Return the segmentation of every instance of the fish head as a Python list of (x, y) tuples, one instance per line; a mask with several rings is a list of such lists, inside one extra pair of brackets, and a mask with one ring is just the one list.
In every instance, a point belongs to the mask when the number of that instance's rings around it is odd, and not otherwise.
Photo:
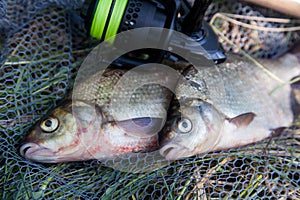
[(103, 119), (101, 112), (91, 105), (81, 101), (76, 101), (68, 100), (47, 114), (46, 117), (41, 120), (33, 126), (24, 140), (20, 150), (21, 155), (27, 159), (37, 162), (52, 163), (82, 160), (86, 159), (88, 155), (88, 148), (86, 144), (91, 144), (90, 140), (95, 140), (96, 132), (95, 130), (99, 130)]
[(217, 143), (220, 137), (220, 133), (224, 122), (224, 116), (211, 104), (202, 100), (196, 99), (189, 99), (191, 100), (186, 100), (180, 104), (179, 112), (171, 117), (171, 120), (167, 122), (162, 133), (160, 140), (160, 154), (168, 160), (176, 160), (182, 158), (189, 157), (198, 154), (207, 152), (211, 150)]

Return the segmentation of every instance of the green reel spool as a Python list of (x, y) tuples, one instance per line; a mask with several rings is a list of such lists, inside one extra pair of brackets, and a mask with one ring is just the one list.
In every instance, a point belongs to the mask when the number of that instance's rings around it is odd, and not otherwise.
[(175, 20), (179, 8), (179, 4), (172, 0), (166, 0), (162, 1), (154, 0), (86, 0), (83, 10), (82, 14), (86, 22), (86, 27), (90, 36), (97, 39), (102, 40), (106, 40), (111, 37), (122, 31), (131, 30), (129, 29), (144, 27), (159, 27), (163, 28), (174, 29)]
[(94, 16), (91, 24), (90, 31), (90, 35), (95, 38), (99, 39), (103, 39), (105, 40), (117, 34), (124, 13), (127, 5), (128, 0), (99, 0), (95, 10)]

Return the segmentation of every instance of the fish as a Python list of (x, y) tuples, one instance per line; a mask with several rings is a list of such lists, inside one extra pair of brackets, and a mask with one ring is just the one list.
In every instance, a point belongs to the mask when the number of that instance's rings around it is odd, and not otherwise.
[(175, 90), (176, 82), (173, 76), (159, 67), (159, 70), (154, 67), (145, 66), (137, 70), (129, 70), (112, 68), (100, 71), (81, 81), (76, 83), (72, 91), (62, 103), (48, 113), (30, 129), (29, 133), (25, 138), (20, 148), (20, 153), (25, 159), (36, 162), (47, 163), (53, 163), (77, 161), (96, 159), (100, 160), (111, 159), (118, 156), (143, 151), (147, 151), (158, 147), (158, 133), (163, 126), (166, 119), (168, 107), (172, 97), (171, 89)]
[[(26, 137), (20, 149), (20, 154), (28, 160), (45, 163), (54, 163), (98, 159), (113, 158), (113, 157), (121, 154), (145, 150), (157, 147), (157, 135), (146, 137), (138, 137), (128, 134), (128, 130), (124, 130), (114, 122), (108, 122), (102, 112), (100, 107), (88, 103), (83, 101), (78, 101), (66, 100), (59, 106), (49, 113), (44, 119), (37, 123)], [(144, 131), (148, 127), (144, 126)], [(122, 121), (121, 123), (126, 123), (126, 121)]]
[(278, 134), (282, 128), (290, 126), (293, 121), (293, 116), (290, 84), (288, 84), (291, 79), (300, 74), (299, 58), (295, 54), (287, 53), (276, 60), (258, 60), (265, 68), (263, 70), (247, 58), (232, 54), (228, 54), (227, 61), (221, 64), (213, 66), (201, 66), (197, 67), (193, 66), (185, 70), (183, 78), (180, 79), (175, 90), (176, 100), (171, 106), (165, 127), (160, 133), (160, 154), (167, 160), (177, 160), (214, 151), (224, 150), (243, 146), (260, 141), (274, 134)]

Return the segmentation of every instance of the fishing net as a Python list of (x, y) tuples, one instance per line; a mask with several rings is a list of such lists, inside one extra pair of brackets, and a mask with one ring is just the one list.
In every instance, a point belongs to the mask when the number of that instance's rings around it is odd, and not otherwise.
[(210, 21), (213, 26), (218, 30), (219, 39), (226, 51), (231, 51), (239, 54), (241, 50), (245, 51), (255, 57), (268, 58), (274, 58), (279, 56), (290, 49), (299, 39), (299, 20), (293, 20), (293, 18), (271, 10), (252, 5), (246, 5), (239, 2), (229, 1), (217, 1), (210, 5), (210, 6), (206, 16), (206, 19)]
[[(31, 126), (62, 99), (72, 87), (73, 82), (80, 64), (97, 42), (87, 36), (83, 21), (76, 12), (81, 9), (82, 1), (55, 0), (51, 1), (19, 0), (1, 0), (0, 5), (0, 115), (0, 143), (1, 157), (0, 198), (5, 199), (136, 199), (211, 199), (215, 198), (280, 199), (298, 199), (300, 195), (299, 139), (300, 135), (296, 125), (290, 128), (280, 135), (246, 147), (211, 153), (177, 161), (160, 168), (140, 173), (131, 173), (113, 169), (96, 160), (56, 164), (42, 164), (30, 162), (21, 157), (19, 153), (20, 142)], [(280, 32), (275, 31), (253, 30), (228, 19), (236, 19), (235, 16), (223, 14), (214, 19), (213, 23), (228, 40), (220, 37), (225, 51), (235, 51), (239, 48), (257, 57), (276, 57), (289, 49), (299, 38), (299, 32), (292, 30)], [(207, 21), (211, 20), (213, 15), (218, 12), (236, 14), (253, 17), (280, 16), (274, 12), (232, 1), (216, 1), (210, 7), (207, 13)], [(244, 23), (270, 28), (287, 28), (296, 25), (292, 23), (276, 22), (237, 18)], [(237, 47), (232, 47), (231, 40)]]

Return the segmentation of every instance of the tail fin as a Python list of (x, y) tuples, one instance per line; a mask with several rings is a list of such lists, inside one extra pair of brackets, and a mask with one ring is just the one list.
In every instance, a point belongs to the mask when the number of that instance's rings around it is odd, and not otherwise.
[(298, 77), (293, 78), (292, 82), (293, 81), (297, 79), (299, 80), (297, 81), (292, 83), (291, 86), (291, 104), (294, 117), (294, 120), (300, 118), (300, 76), (296, 76)]
[(299, 64), (300, 62), (300, 42), (297, 43), (293, 46), (289, 52), (290, 53), (294, 55), (298, 58)]
[[(291, 103), (294, 116), (294, 119), (300, 118), (300, 74), (297, 75), (299, 76), (295, 76), (292, 80), (293, 83), (291, 85), (292, 90), (291, 95)], [(300, 67), (300, 42), (299, 42), (294, 45), (294, 47), (288, 52), (290, 53), (297, 57), (299, 64)]]

